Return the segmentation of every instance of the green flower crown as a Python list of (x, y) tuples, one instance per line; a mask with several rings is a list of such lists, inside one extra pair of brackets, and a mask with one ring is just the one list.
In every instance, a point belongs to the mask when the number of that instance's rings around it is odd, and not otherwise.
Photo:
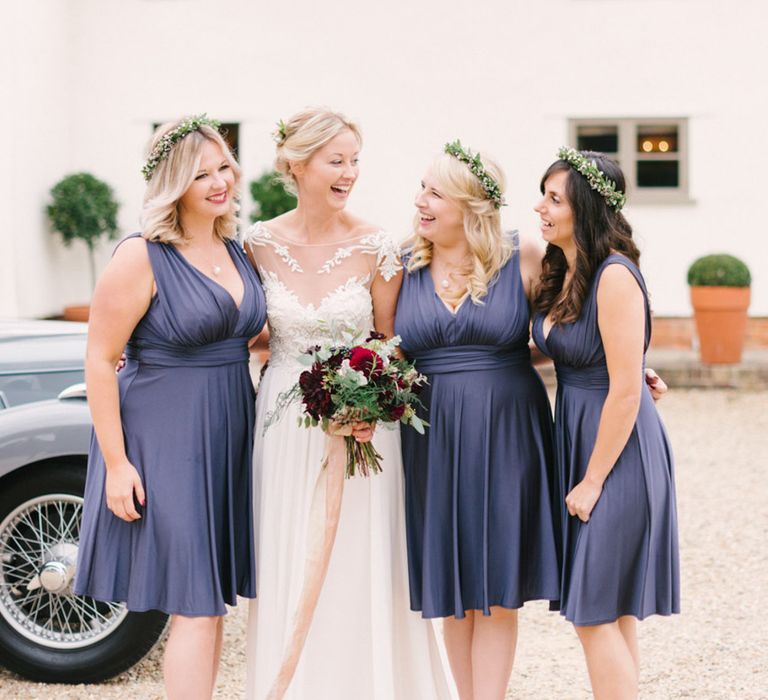
[(185, 119), (174, 129), (163, 136), (152, 150), (142, 170), (145, 181), (150, 180), (159, 163), (166, 159), (175, 145), (187, 135), (200, 129), (201, 126), (209, 126), (217, 130), (222, 125), (220, 121), (208, 118), (205, 113)]
[(615, 209), (616, 212), (620, 211), (626, 202), (626, 195), (616, 188), (616, 183), (606, 177), (598, 167), (595, 160), (589, 159), (580, 152), (572, 148), (561, 147), (558, 152), (558, 157), (565, 161), (586, 179), (590, 187), (604, 197), (608, 205)]
[(486, 171), (481, 160), (480, 154), (473, 154), (470, 149), (464, 149), (458, 139), (445, 145), (444, 152), (453, 156), (462, 162), (467, 164), (470, 170), (479, 180), (489, 200), (491, 200), (497, 209), (506, 204), (500, 187), (497, 181), (490, 175)]

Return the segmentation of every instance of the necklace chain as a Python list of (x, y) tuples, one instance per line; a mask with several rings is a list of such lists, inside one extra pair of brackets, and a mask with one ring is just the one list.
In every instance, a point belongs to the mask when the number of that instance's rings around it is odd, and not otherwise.
[[(438, 260), (437, 270), (436, 270), (439, 280), (439, 284), (442, 289), (446, 291), (450, 289), (452, 282), (452, 276), (455, 272), (458, 269), (466, 262), (467, 258), (465, 257), (461, 263), (457, 264)], [(441, 268), (447, 269), (444, 275), (439, 272)], [(435, 263), (434, 256), (431, 264)]]

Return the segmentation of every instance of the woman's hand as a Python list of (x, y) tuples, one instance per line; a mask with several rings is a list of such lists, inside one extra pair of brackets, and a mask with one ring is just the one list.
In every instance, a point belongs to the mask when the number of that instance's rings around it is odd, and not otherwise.
[(584, 479), (572, 489), (565, 499), (569, 514), (577, 517), (585, 523), (590, 519), (591, 513), (602, 492), (602, 486)]
[(363, 422), (343, 424), (332, 422), (328, 423), (327, 434), (334, 435), (352, 437), (358, 442), (362, 443), (371, 442), (375, 428), (375, 423)]
[(371, 441), (374, 433), (375, 424), (364, 422), (354, 423), (352, 427), (352, 438), (353, 436), (358, 443), (366, 443)]
[(651, 392), (652, 397), (655, 402), (661, 399), (668, 390), (668, 386), (654, 370), (650, 368), (646, 368), (645, 373), (645, 381)]
[(107, 468), (105, 489), (107, 506), (115, 516), (128, 522), (139, 520), (141, 516), (136, 509), (133, 495), (142, 507), (145, 503), (145, 494), (141, 480), (137, 470), (131, 463), (125, 460)]

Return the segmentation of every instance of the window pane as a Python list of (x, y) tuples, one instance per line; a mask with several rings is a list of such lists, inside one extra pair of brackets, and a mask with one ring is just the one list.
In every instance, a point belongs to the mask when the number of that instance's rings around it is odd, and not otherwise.
[(618, 151), (618, 126), (579, 126), (577, 129), (577, 150), (589, 150), (610, 153), (614, 153)]
[(221, 123), (220, 132), (231, 149), (237, 159), (239, 156), (239, 123)]
[(678, 151), (678, 130), (676, 125), (641, 126), (637, 129), (637, 150), (638, 154), (649, 153), (674, 153)]
[(679, 186), (679, 161), (637, 161), (637, 187), (660, 187), (675, 188)]

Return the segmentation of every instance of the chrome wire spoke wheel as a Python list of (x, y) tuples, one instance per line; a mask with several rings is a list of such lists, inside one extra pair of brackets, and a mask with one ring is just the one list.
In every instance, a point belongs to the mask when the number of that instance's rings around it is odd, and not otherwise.
[(74, 649), (92, 645), (110, 635), (129, 614), (124, 604), (101, 602), (85, 596), (75, 596), (72, 589), (76, 567), (83, 499), (75, 495), (54, 493), (27, 500), (8, 514), (0, 524), (0, 614), (10, 626), (23, 636), (42, 646), (54, 649)]

